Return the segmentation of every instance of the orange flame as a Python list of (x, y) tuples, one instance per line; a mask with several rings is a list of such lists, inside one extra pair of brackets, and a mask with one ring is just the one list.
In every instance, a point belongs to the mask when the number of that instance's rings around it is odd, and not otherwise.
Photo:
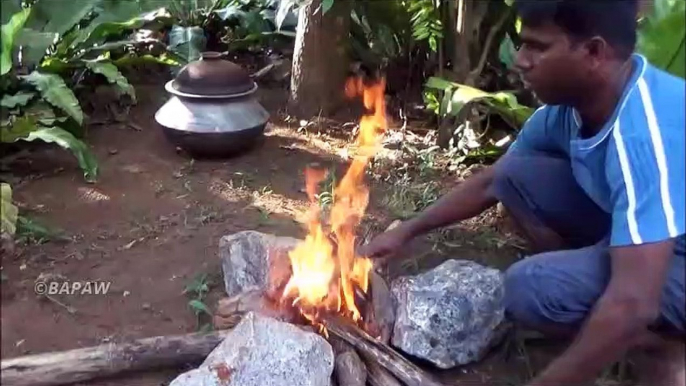
[(355, 287), (366, 293), (368, 289), (369, 272), (372, 268), (371, 260), (355, 255), (355, 230), (362, 220), (369, 201), (369, 190), (364, 183), (364, 173), (369, 160), (377, 152), (380, 140), (387, 127), (386, 112), (384, 95), (385, 83), (383, 79), (371, 85), (365, 85), (361, 78), (351, 78), (345, 84), (345, 94), (350, 98), (361, 96), (367, 113), (361, 118), (359, 132), (356, 141), (358, 151), (346, 173), (334, 191), (334, 199), (329, 218), (330, 233), (325, 230), (320, 221), (321, 214), (316, 198), (317, 185), (326, 177), (326, 172), (310, 168), (306, 170), (306, 189), (311, 205), (307, 226), (308, 233), (304, 241), (298, 245), (289, 254), (292, 274), (283, 292), (282, 298), (292, 300), (293, 304), (298, 306), (304, 316), (314, 322), (318, 311), (323, 310), (340, 312), (347, 315), (357, 322), (363, 318), (355, 303)]

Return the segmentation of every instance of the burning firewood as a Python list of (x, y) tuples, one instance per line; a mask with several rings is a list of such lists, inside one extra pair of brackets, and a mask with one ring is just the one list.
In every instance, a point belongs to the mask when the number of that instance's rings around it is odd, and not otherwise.
[(382, 276), (372, 270), (369, 277), (369, 293), (365, 307), (365, 330), (385, 343), (389, 343), (395, 319), (395, 313), (389, 288)]
[(249, 312), (255, 312), (261, 315), (296, 324), (300, 324), (304, 323), (304, 319), (300, 317), (296, 310), (283, 304), (278, 304), (270, 299), (265, 292), (258, 290), (250, 290), (229, 298), (219, 299), (216, 311), (213, 317), (214, 328), (218, 330), (230, 329), (239, 323), (243, 315)]
[(345, 341), (354, 347), (367, 362), (373, 362), (381, 366), (401, 381), (408, 386), (444, 386), (429, 374), (408, 360), (386, 344), (372, 337), (350, 321), (337, 316), (325, 316), (323, 323), (329, 334)]

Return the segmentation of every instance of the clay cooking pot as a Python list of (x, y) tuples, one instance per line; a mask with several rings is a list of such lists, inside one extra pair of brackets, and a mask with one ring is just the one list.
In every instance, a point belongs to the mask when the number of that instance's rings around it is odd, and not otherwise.
[(170, 142), (197, 157), (221, 157), (232, 156), (250, 149), (263, 134), (269, 115), (254, 96), (257, 86), (246, 71), (236, 64), (222, 58), (222, 54), (215, 52), (203, 52), (200, 60), (187, 64), (174, 79), (168, 82), (164, 87), (172, 96), (155, 114), (156, 121), (162, 126), (166, 137)]

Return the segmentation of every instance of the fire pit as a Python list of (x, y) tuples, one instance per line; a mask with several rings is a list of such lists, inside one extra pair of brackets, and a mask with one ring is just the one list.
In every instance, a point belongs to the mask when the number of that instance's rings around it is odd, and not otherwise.
[[(20, 386), (47, 386), (72, 383), (132, 370), (140, 370), (162, 365), (173, 366), (204, 360), (200, 366), (179, 375), (169, 386), (274, 386), (278, 385), (307, 386), (441, 386), (436, 378), (410, 361), (409, 357), (428, 360), (440, 368), (448, 368), (478, 360), (503, 334), (502, 275), (498, 270), (483, 267), (473, 262), (450, 260), (424, 274), (394, 279), (389, 288), (384, 278), (374, 271), (370, 260), (355, 253), (355, 234), (368, 205), (369, 191), (363, 181), (366, 164), (375, 153), (381, 134), (386, 129), (383, 82), (366, 85), (359, 79), (351, 79), (346, 86), (348, 96), (362, 96), (367, 112), (361, 119), (356, 153), (346, 173), (335, 190), (335, 199), (328, 214), (322, 213), (315, 197), (318, 184), (325, 178), (325, 171), (307, 168), (306, 182), (311, 208), (304, 240), (246, 231), (223, 237), (218, 244), (227, 298), (220, 300), (214, 315), (214, 333), (148, 338), (122, 345), (109, 344), (62, 353), (52, 353), (13, 359), (2, 363), (3, 381)], [(224, 88), (206, 84), (206, 92), (220, 93)], [(184, 81), (169, 86), (183, 91)]]
[[(334, 191), (335, 199), (328, 213), (323, 214), (316, 198), (318, 184), (326, 178), (326, 171), (312, 168), (306, 169), (306, 192), (311, 203), (304, 240), (266, 241), (260, 234), (248, 232), (241, 236), (250, 243), (245, 261), (238, 257), (223, 266), (228, 294), (232, 297), (220, 302), (214, 326), (220, 329), (234, 327), (237, 315), (246, 314), (247, 320), (239, 322), (234, 331), (242, 331), (228, 341), (263, 342), (241, 346), (245, 356), (265, 358), (264, 352), (273, 352), (260, 329), (285, 330), (284, 325), (308, 327), (319, 333), (316, 337), (292, 328), (284, 340), (303, 342), (292, 349), (302, 351), (301, 358), (319, 357), (313, 366), (319, 370), (298, 384), (325, 384), (320, 375), (330, 373), (332, 367), (339, 384), (347, 386), (364, 386), (368, 379), (372, 385), (393, 385), (432, 386), (441, 385), (435, 379), (388, 346), (393, 321), (387, 316), (393, 313), (388, 287), (384, 280), (372, 270), (372, 261), (355, 253), (355, 234), (368, 206), (369, 190), (364, 181), (364, 172), (369, 159), (375, 154), (387, 125), (384, 96), (384, 80), (367, 85), (360, 78), (351, 78), (346, 85), (346, 96), (363, 98), (367, 113), (361, 119), (356, 152), (347, 171)], [(234, 365), (242, 368), (241, 375), (270, 371), (251, 363)], [(259, 265), (255, 278), (239, 272), (248, 258), (252, 267)], [(192, 374), (172, 386), (186, 386), (206, 376)], [(278, 358), (269, 357), (272, 367), (280, 367), (284, 362)], [(272, 379), (264, 377), (261, 384), (271, 384)], [(296, 369), (306, 368), (306, 364), (293, 364)], [(214, 364), (207, 362), (203, 371)], [(260, 289), (257, 280), (266, 286)], [(234, 242), (226, 239), (224, 245)], [(330, 344), (323, 344), (322, 337)], [(267, 256), (263, 260), (255, 256)], [(229, 351), (239, 350), (232, 346)]]
[(173, 96), (155, 113), (155, 119), (163, 128), (165, 135), (170, 142), (196, 157), (219, 157), (232, 156), (250, 149), (263, 134), (269, 115), (254, 96), (257, 86), (244, 69), (232, 62), (223, 59), (220, 52), (203, 52), (200, 60), (188, 64), (179, 73), (176, 78), (168, 82), (164, 88)]

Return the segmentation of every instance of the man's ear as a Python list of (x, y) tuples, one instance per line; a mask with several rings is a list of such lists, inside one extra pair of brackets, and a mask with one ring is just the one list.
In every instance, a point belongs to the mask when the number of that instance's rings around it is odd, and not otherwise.
[(598, 36), (595, 36), (588, 40), (587, 40), (584, 46), (587, 55), (590, 62), (589, 64), (594, 68), (595, 68), (610, 57), (610, 47), (608, 43), (603, 38)]

